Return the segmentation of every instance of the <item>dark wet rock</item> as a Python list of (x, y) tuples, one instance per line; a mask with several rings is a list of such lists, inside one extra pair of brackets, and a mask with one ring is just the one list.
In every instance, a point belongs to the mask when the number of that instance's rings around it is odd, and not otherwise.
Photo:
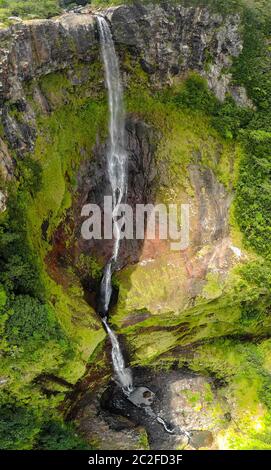
[[(159, 137), (154, 129), (149, 125), (136, 118), (129, 116), (126, 122), (126, 137), (128, 157), (128, 189), (127, 203), (134, 209), (137, 204), (144, 204), (152, 202), (155, 194), (158, 172), (155, 163), (154, 156), (159, 141)], [(75, 235), (79, 242), (78, 247), (81, 252), (88, 253), (91, 251), (106, 262), (111, 256), (112, 250), (112, 240), (83, 240), (79, 233), (82, 221), (81, 212), (82, 206), (90, 202), (97, 204), (103, 211), (104, 203), (104, 196), (111, 195), (111, 191), (106, 170), (106, 145), (97, 142), (94, 151), (94, 158), (85, 162), (80, 169), (78, 177), (78, 194), (79, 198), (74, 209), (74, 218), (78, 232)], [(133, 240), (123, 240), (121, 245), (117, 269), (128, 263), (132, 263), (138, 261), (140, 250), (143, 240), (131, 239)], [(134, 229), (135, 227), (135, 216), (134, 218)]]
[(131, 313), (131, 315), (126, 317), (125, 322), (124, 320), (123, 325), (124, 327), (128, 326), (131, 326), (136, 324), (142, 322), (147, 319), (150, 318), (150, 314), (147, 312), (133, 312), (135, 313)]
[(143, 70), (144, 71), (149, 74), (150, 74), (150, 75), (155, 73), (156, 67), (153, 65), (149, 63), (143, 59), (141, 59), (140, 62), (141, 66)]
[[(167, 433), (161, 423), (157, 419), (158, 415), (156, 411), (157, 407), (155, 403), (155, 394), (149, 388), (142, 386), (137, 387), (137, 377), (135, 377), (135, 389), (131, 398), (126, 396), (116, 384), (111, 384), (102, 395), (101, 400), (101, 407), (104, 412), (120, 415), (128, 419), (136, 426), (142, 426), (146, 429), (151, 447), (154, 448), (160, 448), (163, 436), (166, 441), (172, 440), (172, 435)], [(104, 414), (104, 418), (108, 423), (108, 416)], [(148, 391), (148, 398), (142, 395)], [(156, 441), (159, 441), (159, 447), (156, 447)], [(168, 426), (170, 429), (170, 424), (166, 423)]]
[(60, 0), (60, 5), (64, 7), (74, 4), (74, 3), (78, 5), (84, 6), (88, 4), (89, 2), (90, 4), (89, 0)]
[[(85, 390), (81, 387), (78, 401), (74, 399), (72, 406), (71, 415), (79, 424), (79, 431), (83, 433), (86, 439), (90, 439), (95, 425), (96, 438), (101, 440), (101, 448), (107, 448), (100, 430), (106, 429), (107, 437), (109, 443), (118, 441), (117, 449), (126, 449), (126, 441), (122, 442), (123, 434), (138, 436), (139, 430), (146, 430), (150, 449), (181, 449), (185, 448), (194, 449), (205, 448), (216, 449), (215, 435), (226, 426), (224, 417), (226, 404), (216, 393), (215, 385), (211, 378), (200, 376), (184, 370), (158, 371), (138, 367), (133, 370), (135, 392), (128, 398), (114, 382), (101, 388), (95, 396), (89, 397), (88, 385)], [(167, 432), (162, 424), (157, 421), (157, 417), (162, 418), (169, 430), (173, 430), (173, 433)], [(221, 407), (221, 417), (217, 412), (217, 407)], [(212, 390), (209, 394), (206, 399), (206, 390)], [(151, 403), (145, 401), (150, 399)], [(89, 399), (84, 399), (85, 395)], [(209, 396), (212, 396), (211, 402)]]
[(225, 420), (227, 420), (229, 423), (232, 419), (232, 417), (230, 412), (227, 412), (227, 414), (226, 412), (224, 416)]

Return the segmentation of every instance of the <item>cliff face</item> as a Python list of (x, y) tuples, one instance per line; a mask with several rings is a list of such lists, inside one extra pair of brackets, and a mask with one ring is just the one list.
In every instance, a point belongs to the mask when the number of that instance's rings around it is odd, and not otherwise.
[(211, 13), (207, 8), (186, 8), (179, 5), (171, 5), (166, 3), (162, 5), (132, 6), (123, 6), (112, 11), (108, 15), (112, 23), (114, 38), (117, 43), (129, 48), (136, 57), (140, 57), (141, 66), (159, 86), (172, 81), (174, 76), (182, 75), (194, 69), (208, 79), (209, 86), (222, 101), (225, 97), (225, 93), (232, 90), (229, 84), (231, 77), (227, 69), (231, 66), (233, 58), (238, 56), (242, 49), (242, 41), (240, 33), (240, 19), (237, 14), (224, 18), (219, 14)]
[(1, 41), (4, 46), (1, 50), (1, 96), (2, 100), (10, 99), (16, 101), (22, 97), (22, 88), (24, 83), (30, 80), (38, 77), (70, 66), (74, 60), (83, 60), (87, 62), (93, 60), (93, 56), (98, 43), (95, 37), (95, 18), (91, 15), (80, 15), (73, 14), (66, 15), (55, 20), (35, 20), (20, 24), (15, 25), (5, 30), (1, 30)]
[[(36, 136), (35, 113), (27, 99), (25, 88), (29, 82), (34, 81), (40, 77), (61, 70), (71, 68), (73, 63), (81, 60), (86, 63), (97, 60), (98, 50), (98, 42), (95, 36), (95, 21), (92, 15), (74, 15), (65, 16), (56, 20), (40, 20), (14, 25), (9, 29), (0, 31), (0, 39), (4, 46), (1, 50), (0, 67), (0, 86), (2, 107), (1, 112), (6, 139), (13, 149), (23, 152), (32, 151), (34, 146)], [(9, 113), (12, 106), (22, 113), (21, 121), (17, 122)], [(35, 98), (43, 103), (43, 98), (38, 87), (35, 91)]]
[[(240, 18), (235, 14), (224, 19), (221, 15), (212, 13), (208, 9), (196, 8), (186, 8), (177, 5), (173, 6), (165, 4), (163, 6), (155, 5), (121, 6), (101, 12), (110, 20), (115, 41), (120, 50), (129, 53), (134, 63), (140, 63), (140, 67), (149, 75), (151, 86), (158, 88), (172, 82), (174, 78), (183, 76), (190, 70), (195, 70), (207, 79), (210, 87), (222, 101), (225, 97), (226, 92), (230, 92), (239, 104), (248, 104), (245, 90), (237, 87), (231, 86), (229, 68), (234, 58), (242, 51), (242, 42), (240, 34)], [(99, 48), (95, 18), (90, 12), (79, 14), (65, 14), (59, 18), (50, 20), (38, 20), (14, 25), (8, 29), (0, 31), (0, 39), (3, 46), (0, 53), (0, 81), (1, 115), (4, 131), (4, 138), (11, 147), (21, 153), (33, 150), (36, 137), (36, 119), (34, 110), (26, 95), (29, 83), (37, 81), (41, 77), (62, 70), (72, 70), (74, 65), (79, 62), (87, 64), (98, 60)], [(1, 162), (4, 174), (10, 171), (10, 163), (5, 152), (1, 148)], [(35, 90), (35, 99), (42, 103), (43, 97), (38, 85)], [(14, 116), (14, 109), (21, 112), (20, 123)]]
[[(111, 22), (113, 35), (117, 44), (127, 47), (140, 58), (143, 69), (161, 81), (169, 80), (174, 76), (185, 72), (190, 69), (198, 70), (209, 78), (211, 86), (223, 100), (229, 77), (224, 71), (231, 65), (232, 58), (237, 56), (243, 48), (239, 30), (240, 20), (237, 15), (231, 15), (224, 19), (221, 15), (212, 13), (207, 9), (186, 7), (166, 5), (162, 6), (122, 6), (102, 12)], [(22, 98), (22, 89), (23, 83), (38, 77), (70, 66), (74, 60), (91, 61), (96, 57), (98, 44), (96, 30), (95, 18), (91, 13), (87, 14), (66, 14), (55, 20), (37, 20), (15, 25), (7, 30), (2, 30), (0, 38), (4, 46), (1, 50), (0, 64), (1, 96), (3, 100), (8, 99), (15, 101)]]

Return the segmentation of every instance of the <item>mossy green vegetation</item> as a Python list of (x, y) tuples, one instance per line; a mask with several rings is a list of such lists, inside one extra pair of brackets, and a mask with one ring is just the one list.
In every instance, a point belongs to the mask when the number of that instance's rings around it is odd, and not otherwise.
[(64, 450), (68, 449), (75, 450), (88, 450), (91, 448), (89, 444), (86, 444), (76, 432), (75, 428), (70, 424), (65, 424), (60, 420), (51, 420), (46, 423), (40, 432), (38, 440), (35, 445), (37, 449), (44, 450)]
[[(94, 76), (98, 77), (99, 71), (94, 65), (87, 70), (91, 86), (84, 81), (75, 96), (73, 85), (64, 73), (48, 76), (38, 84), (52, 111), (45, 113), (39, 106), (38, 102), (34, 102), (38, 126), (38, 136), (34, 154), (19, 162), (17, 168), (17, 187), (11, 188), (7, 212), (1, 218), (1, 355), (1, 368), (0, 375), (3, 381), (0, 391), (0, 401), (3, 406), (2, 421), (10, 415), (10, 426), (8, 430), (2, 422), (0, 428), (1, 448), (29, 449), (34, 448), (82, 448), (86, 446), (63, 423), (57, 408), (64, 398), (67, 388), (56, 385), (60, 377), (70, 388), (84, 373), (86, 364), (98, 345), (103, 341), (105, 334), (92, 309), (85, 301), (80, 281), (72, 270), (62, 270), (61, 277), (66, 279), (65, 285), (57, 284), (47, 273), (46, 256), (52, 247), (52, 238), (54, 231), (65, 216), (76, 190), (76, 175), (80, 162), (91, 157), (96, 136), (103, 138), (107, 112), (104, 93), (91, 99), (88, 94), (96, 85)], [(26, 91), (30, 100), (37, 83), (29, 84)], [(43, 375), (52, 377), (43, 386)], [(79, 77), (82, 69), (79, 64), (75, 72)], [(93, 270), (97, 269), (94, 264), (89, 263)], [(67, 230), (67, 243), (71, 233)]]
[[(221, 182), (230, 188), (234, 187), (237, 175), (239, 158), (242, 152), (238, 143), (232, 141), (232, 133), (223, 120), (229, 121), (229, 126), (234, 127), (233, 116), (227, 116), (228, 103), (221, 105), (207, 87), (206, 81), (193, 72), (185, 82), (155, 94), (148, 92), (147, 77), (144, 72), (139, 74), (135, 68), (131, 80), (131, 84), (127, 98), (127, 109), (143, 118), (157, 129), (161, 136), (159, 147), (156, 158), (160, 162), (164, 162), (169, 179), (168, 186), (178, 187), (187, 190), (187, 173), (189, 164), (200, 163), (213, 169)], [(238, 114), (238, 107), (231, 101), (231, 108)], [(216, 116), (220, 111), (221, 119)], [(236, 120), (240, 119), (236, 115)]]
[(39, 18), (49, 18), (58, 15), (61, 11), (59, 0), (41, 0), (37, 1), (33, 0), (28, 0), (24, 1), (20, 0), (0, 0), (0, 21), (3, 25), (7, 25), (12, 23), (12, 17), (19, 17), (28, 19)]
[[(41, 240), (40, 232), (42, 223), (47, 220), (49, 224), (46, 237), (49, 239), (64, 213), (71, 206), (71, 190), (76, 191), (76, 181), (73, 176), (83, 155), (91, 155), (91, 150), (94, 144), (96, 135), (99, 129), (103, 128), (104, 117), (106, 113), (104, 102), (100, 105), (94, 102), (88, 101), (77, 108), (72, 105), (67, 105), (56, 111), (53, 115), (48, 118), (43, 118), (39, 124), (44, 131), (38, 138), (36, 145), (35, 157), (36, 161), (40, 163), (42, 170), (42, 186), (40, 190), (37, 194), (33, 203), (28, 204), (28, 212), (31, 226), (30, 229), (33, 235), (39, 235), (37, 239)], [(91, 126), (88, 124), (92, 122)]]
[(41, 450), (64, 450), (68, 449), (77, 450), (91, 449), (76, 433), (75, 429), (70, 425), (64, 424), (60, 418), (49, 419), (50, 408), (47, 409), (48, 416), (42, 419), (37, 410), (33, 412), (33, 408), (26, 404), (18, 406), (14, 404), (9, 404), (0, 407), (1, 412), (0, 427), (1, 445), (3, 449), (10, 450), (29, 450), (34, 448)]
[(219, 448), (248, 450), (257, 449), (270, 449), (270, 421), (271, 413), (269, 372), (265, 365), (266, 355), (270, 355), (270, 340), (261, 341), (257, 344), (249, 343), (241, 343), (236, 340), (221, 340), (198, 347), (195, 352), (194, 357), (189, 365), (191, 369), (202, 373), (213, 374), (222, 380), (221, 387), (219, 392), (227, 401), (230, 410), (230, 425), (218, 435)]
[(148, 440), (148, 438), (147, 434), (145, 430), (143, 430), (140, 435), (139, 440), (139, 449), (142, 450), (149, 450), (150, 448)]
[[(183, 347), (196, 344), (200, 341), (208, 341), (219, 337), (230, 336), (253, 336), (268, 335), (271, 325), (269, 313), (270, 305), (269, 284), (270, 268), (266, 268), (266, 276), (262, 276), (260, 282), (256, 272), (260, 265), (258, 261), (243, 266), (235, 268), (225, 283), (221, 283), (211, 275), (203, 291), (203, 297), (198, 296), (195, 306), (166, 312), (162, 309), (154, 312), (150, 309), (144, 308), (144, 296), (142, 304), (139, 304), (142, 312), (148, 313), (147, 318), (129, 326), (123, 326), (120, 318), (116, 317), (116, 322), (122, 326), (121, 331), (127, 335), (130, 345), (136, 356), (136, 363), (151, 364), (153, 356), (158, 356), (164, 351), (163, 342), (164, 334), (166, 343), (170, 340), (170, 347), (179, 345)], [(149, 349), (141, 347), (144, 343), (153, 345), (149, 355), (145, 352)], [(124, 325), (128, 319), (132, 320), (133, 314), (123, 317)], [(140, 311), (132, 308), (129, 312), (140, 313)], [(206, 291), (212, 293), (215, 289), (215, 295), (206, 295)], [(138, 298), (142, 298), (140, 290), (137, 294)], [(146, 291), (147, 282), (145, 278), (144, 287)], [(160, 341), (154, 341), (160, 335)]]
[(236, 205), (236, 216), (242, 230), (245, 235), (247, 244), (263, 255), (270, 259), (271, 254), (270, 249), (271, 236), (270, 231), (270, 172), (270, 153), (271, 133), (263, 130), (246, 131), (243, 137), (246, 152), (244, 157), (241, 161), (239, 182), (237, 190)]

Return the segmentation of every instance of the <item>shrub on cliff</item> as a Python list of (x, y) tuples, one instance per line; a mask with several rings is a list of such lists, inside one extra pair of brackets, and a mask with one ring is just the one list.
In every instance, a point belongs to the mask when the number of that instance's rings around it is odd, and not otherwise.
[(57, 337), (57, 326), (55, 321), (53, 312), (49, 305), (43, 304), (36, 299), (29, 296), (17, 296), (11, 304), (11, 315), (6, 324), (6, 333), (10, 343), (20, 345), (23, 341), (34, 340), (38, 341), (51, 339), (50, 337)]
[(61, 13), (61, 9), (58, 0), (28, 0), (24, 1), (20, 0), (0, 0), (0, 21), (5, 22), (9, 22), (9, 17), (32, 18), (49, 18), (57, 15)]

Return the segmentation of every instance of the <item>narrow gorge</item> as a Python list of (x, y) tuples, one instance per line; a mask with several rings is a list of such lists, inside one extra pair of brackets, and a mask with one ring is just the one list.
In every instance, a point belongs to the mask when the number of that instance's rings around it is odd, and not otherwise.
[[(270, 450), (271, 388), (271, 298), (270, 229), (271, 59), (270, 50), (271, 22), (270, 9), (267, 1), (218, 0), (138, 1), (125, 4), (97, 0), (79, 5), (58, 4), (48, 17), (31, 18), (28, 13), (0, 18), (0, 330), (0, 448), (20, 450), (200, 450)], [(189, 213), (189, 241), (173, 250), (174, 236), (163, 238), (157, 228), (160, 215), (154, 219), (154, 236), (122, 236), (129, 228), (122, 218), (127, 206), (131, 209), (130, 231), (139, 234), (137, 207), (175, 208), (178, 233), (183, 233), (184, 215)], [(106, 236), (107, 203), (111, 204), (113, 237)], [(95, 210), (103, 228), (94, 227), (92, 220)]]

